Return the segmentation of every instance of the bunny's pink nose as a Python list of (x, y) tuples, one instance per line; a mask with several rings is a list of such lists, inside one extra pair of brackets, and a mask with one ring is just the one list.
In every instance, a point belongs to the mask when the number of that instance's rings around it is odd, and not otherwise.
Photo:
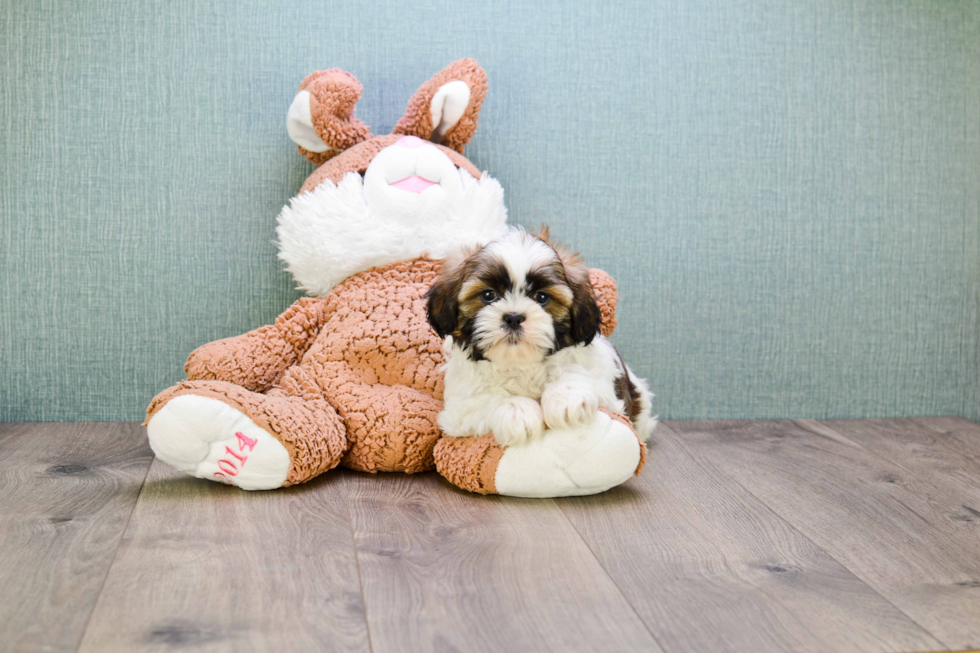
[(416, 148), (425, 145), (426, 141), (415, 136), (408, 135), (401, 138), (396, 143), (407, 148)]

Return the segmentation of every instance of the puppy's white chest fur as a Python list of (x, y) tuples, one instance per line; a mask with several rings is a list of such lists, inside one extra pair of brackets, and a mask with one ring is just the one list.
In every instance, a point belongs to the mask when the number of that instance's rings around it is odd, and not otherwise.
[(445, 408), (439, 418), (439, 425), (447, 435), (458, 437), (477, 436), (492, 432), (502, 444), (515, 444), (539, 434), (545, 427), (553, 428), (571, 425), (591, 418), (598, 406), (620, 413), (624, 413), (624, 402), (617, 398), (613, 379), (624, 372), (616, 366), (617, 357), (611, 344), (600, 334), (590, 344), (565, 348), (539, 361), (515, 363), (505, 365), (486, 360), (475, 361), (449, 339), (446, 344)]
[(468, 394), (488, 392), (486, 393), (519, 396), (540, 400), (547, 386), (558, 381), (565, 373), (576, 372), (589, 376), (600, 383), (607, 382), (611, 399), (616, 402), (612, 382), (617, 373), (613, 356), (600, 355), (600, 349), (612, 350), (611, 346), (601, 334), (591, 344), (565, 348), (539, 361), (503, 365), (486, 360), (477, 362), (470, 360), (466, 353), (452, 346), (452, 339), (447, 340), (446, 393), (447, 397), (464, 391)]

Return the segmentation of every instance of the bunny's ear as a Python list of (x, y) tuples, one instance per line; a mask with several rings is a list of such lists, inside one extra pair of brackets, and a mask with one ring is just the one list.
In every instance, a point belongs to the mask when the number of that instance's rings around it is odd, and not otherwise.
[(313, 163), (319, 165), (344, 150), (372, 137), (367, 126), (354, 117), (354, 109), (364, 87), (351, 75), (337, 68), (313, 73), (305, 78), (288, 111), (287, 118), (287, 131), (290, 137), (299, 147), (300, 153)]
[(393, 133), (411, 135), (437, 143), (463, 153), (465, 145), (471, 138), (477, 128), (477, 118), (487, 91), (487, 81), (485, 71), (472, 59), (463, 59), (452, 63), (420, 87), (408, 104), (407, 110), (394, 129)]

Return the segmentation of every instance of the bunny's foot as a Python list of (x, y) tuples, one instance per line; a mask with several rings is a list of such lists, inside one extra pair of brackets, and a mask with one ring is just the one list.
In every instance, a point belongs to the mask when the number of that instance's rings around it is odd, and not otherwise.
[(215, 381), (193, 381), (182, 383), (158, 395), (149, 408), (146, 426), (151, 447), (159, 459), (192, 476), (237, 486), (247, 490), (272, 489), (305, 481), (336, 465), (347, 448), (346, 435), (339, 417), (325, 402), (286, 396), (272, 396), (253, 393), (233, 384)]

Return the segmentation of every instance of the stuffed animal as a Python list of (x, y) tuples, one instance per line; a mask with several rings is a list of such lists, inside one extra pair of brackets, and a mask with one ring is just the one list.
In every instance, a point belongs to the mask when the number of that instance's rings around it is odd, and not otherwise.
[[(603, 411), (587, 426), (552, 432), (518, 447), (501, 448), (491, 436), (455, 439), (441, 436), (436, 421), (443, 404), (443, 344), (427, 323), (425, 294), (440, 268), (440, 260), (458, 248), (489, 242), (507, 229), (501, 185), (461, 155), (473, 134), (487, 88), (485, 72), (472, 60), (459, 60), (419, 87), (391, 135), (375, 136), (353, 114), (363, 88), (354, 77), (340, 70), (321, 71), (305, 78), (287, 113), (287, 131), (305, 157), (318, 166), (278, 219), (279, 255), (302, 289), (312, 295), (295, 302), (274, 323), (242, 335), (205, 344), (191, 353), (184, 368), (188, 379), (160, 393), (148, 407), (146, 425), (152, 449), (161, 460), (190, 475), (251, 490), (276, 488), (304, 482), (339, 465), (366, 472), (417, 472), (436, 469), (450, 482), (469, 491), (536, 497), (591, 494), (622, 483), (641, 468), (646, 449), (625, 419)], [(615, 325), (616, 284), (604, 272), (593, 270), (590, 275), (603, 315), (603, 333), (608, 335)]]

